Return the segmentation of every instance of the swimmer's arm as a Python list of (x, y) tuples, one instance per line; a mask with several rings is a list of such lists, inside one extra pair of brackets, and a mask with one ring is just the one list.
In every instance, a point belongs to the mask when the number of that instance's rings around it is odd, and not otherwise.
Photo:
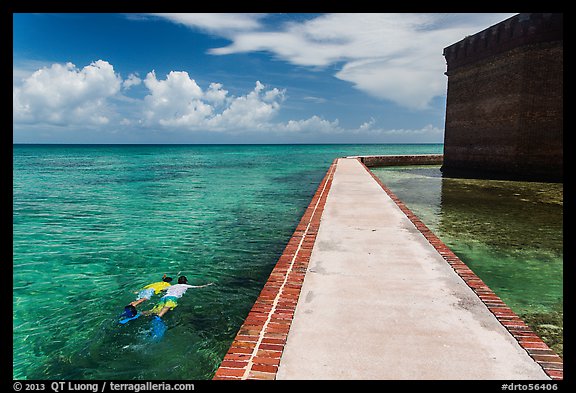
[(212, 282), (204, 285), (196, 286), (191, 286), (191, 288), (200, 288), (209, 286), (215, 284)]

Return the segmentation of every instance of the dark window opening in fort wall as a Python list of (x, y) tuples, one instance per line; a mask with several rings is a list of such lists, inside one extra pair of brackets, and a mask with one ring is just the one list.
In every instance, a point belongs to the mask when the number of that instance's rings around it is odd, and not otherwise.
[(442, 171), (445, 176), (563, 182), (563, 15), (555, 13), (521, 13), (476, 34), (468, 37), (444, 49), (444, 55), (447, 63), (448, 89), (447, 93), (444, 153)]

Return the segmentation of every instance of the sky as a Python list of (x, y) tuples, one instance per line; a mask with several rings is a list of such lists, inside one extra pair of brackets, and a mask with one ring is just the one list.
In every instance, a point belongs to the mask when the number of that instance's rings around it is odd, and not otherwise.
[(14, 13), (13, 18), (13, 143), (443, 143), (447, 81), (443, 48), (515, 15), (508, 13), (297, 14), (201, 13), (154, 14), (74, 13), (58, 14)]

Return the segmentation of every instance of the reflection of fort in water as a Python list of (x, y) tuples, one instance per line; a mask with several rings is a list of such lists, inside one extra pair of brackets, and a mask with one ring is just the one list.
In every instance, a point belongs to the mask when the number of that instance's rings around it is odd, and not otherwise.
[(463, 237), (499, 248), (503, 247), (516, 251), (527, 249), (545, 249), (556, 255), (562, 255), (562, 215), (563, 211), (562, 194), (562, 185), (558, 183), (545, 183), (493, 180), (441, 178), (438, 197), (439, 207), (438, 227), (441, 232)]
[(563, 183), (460, 178), (447, 177), (441, 171), (439, 165), (427, 166), (374, 167), (372, 168), (392, 190), (403, 201), (434, 231), (445, 234), (455, 239), (463, 238), (499, 248), (520, 249), (546, 249), (556, 255), (562, 255), (563, 207)]

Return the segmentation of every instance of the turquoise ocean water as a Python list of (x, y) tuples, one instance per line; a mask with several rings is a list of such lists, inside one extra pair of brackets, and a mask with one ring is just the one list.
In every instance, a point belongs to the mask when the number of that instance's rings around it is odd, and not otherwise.
[[(211, 378), (294, 230), (334, 158), (350, 155), (442, 153), (442, 144), (422, 145), (123, 145), (13, 145), (13, 379), (162, 379), (167, 380)], [(176, 308), (164, 317), (168, 330), (161, 341), (155, 342), (149, 339), (150, 319), (142, 317), (124, 325), (118, 325), (117, 317), (141, 286), (160, 279), (164, 273), (174, 277), (179, 273), (187, 276), (192, 286), (213, 282), (213, 286), (188, 290)], [(155, 298), (139, 307), (143, 310), (153, 307)]]

